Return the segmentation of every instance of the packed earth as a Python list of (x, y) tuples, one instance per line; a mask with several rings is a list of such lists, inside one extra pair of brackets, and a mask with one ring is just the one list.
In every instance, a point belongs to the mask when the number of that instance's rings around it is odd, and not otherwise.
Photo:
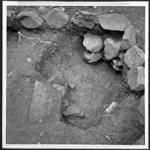
[(144, 25), (145, 20), (144, 7), (86, 7), (68, 6), (64, 7), (38, 6), (34, 7), (16, 6), (9, 6), (7, 10), (7, 129), (6, 137), (7, 144), (144, 144), (144, 116), (144, 80), (145, 52)]

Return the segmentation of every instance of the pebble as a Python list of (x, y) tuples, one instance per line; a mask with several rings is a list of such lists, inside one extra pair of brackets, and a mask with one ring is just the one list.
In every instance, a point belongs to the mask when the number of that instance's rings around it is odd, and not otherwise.
[(109, 13), (111, 14), (106, 14), (100, 15), (98, 16), (99, 20), (99, 22), (102, 27), (103, 28), (107, 30), (121, 31), (125, 31), (127, 27), (131, 25), (130, 21), (124, 16), (125, 15), (114, 13)]
[(108, 108), (107, 107), (105, 111), (108, 113), (111, 113), (118, 105), (118, 103), (114, 101), (114, 102), (111, 103)]
[(66, 24), (68, 23), (69, 19), (68, 15), (60, 9), (58, 8), (56, 8), (54, 9), (49, 12), (48, 13), (45, 17), (45, 19), (50, 28), (56, 28), (57, 29), (62, 27)]
[(104, 46), (102, 38), (100, 36), (89, 33), (86, 33), (84, 36), (83, 44), (86, 48), (88, 51), (95, 52), (100, 52), (98, 51), (102, 50), (103, 46)]
[(84, 51), (83, 54), (83, 58), (86, 62), (91, 63), (93, 63), (99, 61), (101, 58), (102, 60), (103, 54), (101, 53), (95, 53), (87, 51)]
[(62, 92), (63, 96), (65, 94), (66, 88), (62, 85), (54, 83), (52, 86), (53, 86), (53, 89), (54, 87), (57, 91)]
[(23, 10), (25, 11), (21, 11), (16, 17), (25, 28), (33, 29), (36, 28), (40, 27), (43, 23), (43, 19), (35, 12), (30, 10)]
[(142, 66), (144, 63), (144, 54), (143, 50), (138, 47), (135, 45), (133, 46), (129, 49), (128, 50), (125, 54), (124, 57), (124, 61), (126, 65), (130, 68), (137, 67), (138, 66)]
[(26, 61), (28, 62), (32, 62), (32, 59), (31, 58), (27, 58)]
[(136, 43), (136, 30), (134, 26), (132, 25), (128, 27), (128, 29), (127, 27), (125, 31), (122, 39), (128, 40), (131, 46), (135, 45)]
[(144, 73), (144, 67), (140, 66), (138, 66), (138, 67), (130, 69), (127, 74), (128, 84), (131, 90), (136, 91), (140, 91), (144, 90), (144, 84), (145, 80)]
[(106, 60), (110, 60), (114, 58), (118, 55), (120, 48), (120, 43), (116, 41), (115, 41), (111, 38), (107, 38), (104, 42), (104, 55)]

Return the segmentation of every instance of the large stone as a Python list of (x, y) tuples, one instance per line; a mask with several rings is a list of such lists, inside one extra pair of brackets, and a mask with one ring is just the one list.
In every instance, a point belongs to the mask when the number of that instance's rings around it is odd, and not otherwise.
[(131, 46), (135, 45), (136, 43), (136, 30), (134, 26), (132, 25), (127, 28), (126, 29), (123, 36), (123, 39), (125, 39), (129, 41)]
[(142, 50), (138, 47), (136, 45), (132, 46), (125, 54), (124, 57), (124, 61), (126, 65), (130, 68), (137, 67), (135, 66), (140, 66), (144, 64), (144, 54), (143, 50)]
[(97, 19), (95, 14), (94, 14), (90, 12), (84, 11), (79, 11), (81, 12), (76, 12), (73, 16), (71, 20), (73, 23), (74, 24), (79, 27), (91, 29), (93, 29), (95, 24), (97, 24), (95, 23), (99, 21), (95, 19)]
[(132, 68), (132, 69), (128, 71), (127, 76), (128, 80), (128, 84), (131, 90), (137, 91), (141, 91), (144, 90), (144, 80), (145, 82), (144, 73), (144, 68), (145, 67), (139, 66), (135, 68)]
[(87, 51), (84, 51), (83, 55), (83, 59), (87, 62), (90, 63), (94, 63), (100, 60), (101, 58), (102, 60), (103, 55), (102, 51), (101, 53), (95, 53)]
[(40, 17), (35, 11), (27, 10), (23, 10), (25, 11), (22, 11), (15, 17), (20, 20), (20, 22), (23, 26), (27, 28), (32, 29), (40, 27), (43, 23), (43, 19), (41, 18)]
[(46, 117), (48, 117), (50, 115), (51, 109), (53, 105), (53, 101), (50, 94), (50, 85), (48, 84), (43, 83), (38, 81), (36, 81), (34, 87), (34, 88), (31, 104), (29, 114), (29, 121), (32, 122), (39, 121)]
[(45, 16), (45, 19), (50, 28), (56, 28), (57, 29), (62, 27), (66, 24), (68, 23), (69, 18), (67, 14), (60, 9), (58, 8), (56, 8), (52, 10)]
[(123, 15), (115, 13), (110, 13), (112, 14), (108, 14), (100, 15), (98, 16), (99, 22), (102, 27), (103, 28), (107, 30), (123, 31), (125, 31), (127, 27), (131, 25), (129, 20)]
[(84, 36), (83, 44), (86, 48), (88, 51), (95, 52), (100, 52), (98, 51), (102, 50), (103, 46), (104, 46), (102, 38), (100, 36), (89, 33), (86, 33)]
[(116, 57), (117, 57), (118, 54), (120, 49), (120, 42), (115, 41), (111, 38), (107, 38), (104, 42), (104, 55), (106, 60), (110, 60)]

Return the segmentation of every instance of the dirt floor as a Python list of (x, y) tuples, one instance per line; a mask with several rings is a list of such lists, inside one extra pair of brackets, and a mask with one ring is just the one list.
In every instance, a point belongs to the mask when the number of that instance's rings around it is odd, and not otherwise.
[[(60, 30), (52, 30), (48, 28), (44, 30), (28, 30), (23, 28), (19, 30), (24, 36), (20, 35), (16, 32), (8, 29), (7, 36), (7, 143), (14, 144), (79, 144), (79, 143), (86, 144), (133, 144), (135, 139), (139, 139), (143, 134), (143, 127), (129, 119), (137, 118), (137, 115), (142, 121), (143, 117), (136, 109), (139, 103), (139, 99), (129, 90), (120, 73), (116, 73), (107, 62), (102, 62), (98, 64), (90, 65), (84, 62), (82, 58), (81, 58), (83, 50), (85, 49), (82, 44), (82, 37), (77, 34), (79, 33), (70, 32), (64, 28)], [(95, 8), (91, 7), (65, 7), (65, 11), (70, 17), (77, 11), (82, 10), (93, 11), (99, 13), (115, 12), (124, 14), (139, 31), (144, 39), (144, 29), (145, 23), (144, 8), (128, 7), (99, 7)], [(49, 87), (48, 92), (52, 100), (44, 107), (44, 111), (48, 114), (41, 121), (40, 114), (30, 115), (35, 112), (30, 112), (31, 108), (35, 104), (32, 100), (36, 81), (44, 83), (44, 88), (48, 83)], [(62, 103), (68, 103), (68, 99), (76, 103), (77, 104), (71, 107), (78, 107), (77, 117), (73, 118), (65, 118), (61, 116)], [(104, 110), (112, 101), (117, 101), (120, 105), (121, 109), (116, 110), (119, 116), (105, 117)], [(53, 87), (54, 84), (65, 84), (65, 83), (69, 84), (71, 88), (70, 87), (63, 97), (62, 90), (61, 92)], [(82, 112), (86, 114), (86, 119), (82, 120)], [(119, 125), (118, 118), (123, 121), (123, 125)], [(126, 129), (127, 125), (129, 127), (132, 121), (132, 126), (130, 130)], [(44, 93), (42, 88), (39, 92)], [(128, 121), (123, 119), (128, 117)], [(124, 127), (124, 131), (122, 131), (122, 126)], [(134, 131), (131, 132), (132, 127)], [(49, 43), (50, 40), (53, 43)]]

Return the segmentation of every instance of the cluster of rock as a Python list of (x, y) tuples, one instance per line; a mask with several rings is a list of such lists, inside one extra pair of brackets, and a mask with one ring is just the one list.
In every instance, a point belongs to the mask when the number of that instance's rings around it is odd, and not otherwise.
[[(84, 36), (83, 44), (86, 49), (83, 53), (83, 59), (87, 61), (86, 62), (90, 63), (94, 63), (99, 61), (100, 60), (104, 60), (108, 61), (115, 70), (124, 72), (124, 68), (128, 68), (126, 70), (126, 76), (128, 84), (131, 90), (136, 91), (140, 91), (144, 90), (144, 50), (140, 49), (136, 44), (136, 29), (124, 15), (117, 14), (113, 13), (115, 14), (105, 14), (97, 16), (95, 16), (99, 19), (95, 19), (95, 23), (97, 24), (97, 20), (99, 20), (99, 24), (104, 31), (109, 30), (107, 31), (112, 32), (115, 34), (113, 35), (109, 34), (105, 35), (101, 34), (93, 34), (89, 32), (87, 32)], [(76, 21), (73, 20), (75, 24), (79, 23), (80, 19), (80, 17), (78, 22), (76, 17)], [(122, 32), (122, 34), (118, 39), (118, 32)], [(83, 23), (84, 22), (80, 23), (80, 27), (82, 25), (84, 28), (85, 26)], [(92, 24), (89, 29), (94, 26)], [(86, 26), (87, 27), (90, 25)]]
[[(40, 7), (39, 9), (28, 8), (23, 10), (17, 14), (14, 15), (13, 18), (19, 22), (20, 25), (28, 29), (33, 29), (42, 27), (45, 23), (51, 28), (53, 28), (57, 29), (62, 27), (68, 23), (69, 18), (67, 14), (60, 8), (56, 8), (49, 10)], [(10, 11), (8, 11), (7, 18), (9, 22), (8, 23), (8, 27), (12, 25), (12, 22), (15, 22), (12, 19), (12, 15), (15, 14)]]

